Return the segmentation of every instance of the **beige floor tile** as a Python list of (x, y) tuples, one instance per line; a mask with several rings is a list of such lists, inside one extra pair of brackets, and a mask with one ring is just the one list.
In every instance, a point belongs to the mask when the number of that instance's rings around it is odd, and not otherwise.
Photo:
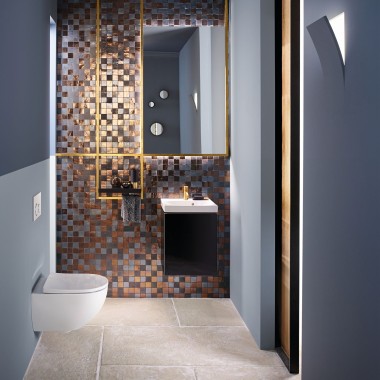
[(107, 298), (102, 310), (87, 325), (128, 326), (178, 326), (178, 322), (174, 308), (171, 299), (136, 299), (114, 298)]
[(102, 366), (100, 372), (100, 380), (196, 380), (194, 371), (192, 367), (158, 367), (136, 366)]
[(245, 326), (241, 318), (230, 299), (175, 299), (174, 303), (181, 326)]
[(300, 380), (300, 376), (289, 374), (285, 367), (252, 367), (254, 366), (240, 367), (233, 366), (229, 367), (196, 367), (195, 370), (197, 380), (271, 380)]
[(34, 354), (33, 359), (24, 380), (68, 380), (79, 379), (83, 380), (90, 379), (95, 380), (102, 332), (103, 328), (94, 326), (95, 327), (87, 327), (67, 333), (47, 332), (43, 334)]
[(159, 327), (106, 327), (104, 333), (102, 365), (110, 365), (114, 364), (125, 365), (173, 366), (228, 365), (247, 365), (282, 366), (281, 361), (275, 352), (259, 351), (248, 330), (244, 327)]

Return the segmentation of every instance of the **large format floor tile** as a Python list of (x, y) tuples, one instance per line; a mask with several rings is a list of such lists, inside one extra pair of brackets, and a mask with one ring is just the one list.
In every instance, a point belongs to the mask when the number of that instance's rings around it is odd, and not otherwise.
[(283, 367), (261, 367), (249, 366), (241, 367), (237, 366), (231, 367), (222, 367), (199, 367), (195, 368), (196, 376), (197, 380), (271, 380), (300, 380), (299, 375), (290, 375), (288, 371)]
[(275, 352), (260, 351), (245, 327), (162, 327), (158, 328), (152, 327), (105, 327), (102, 358), (102, 365), (122, 364), (120, 365), (177, 366), (222, 365), (251, 365), (274, 366), (283, 365)]
[(172, 301), (171, 299), (121, 299), (107, 298), (103, 307), (96, 317), (91, 320), (87, 325), (114, 326), (122, 325), (127, 326), (178, 326), (178, 322)]
[(244, 323), (239, 315), (230, 299), (174, 299), (174, 304), (178, 315), (179, 321), (181, 326), (244, 326)]
[(102, 366), (100, 370), (100, 380), (125, 380), (129, 379), (134, 380), (196, 380), (194, 369), (190, 367), (160, 367), (138, 366)]
[(90, 379), (95, 379), (97, 367), (103, 327), (93, 327), (86, 327), (72, 332), (66, 333), (47, 332), (43, 333), (40, 341), (34, 353), (33, 359), (25, 376), (25, 380), (68, 380), (79, 379), (83, 380)]
[(43, 333), (25, 377), (26, 380), (70, 380), (74, 379), (133, 380), (300, 380), (300, 376), (293, 376), (289, 374), (277, 354), (271, 351), (260, 351), (230, 300), (200, 299), (107, 299), (102, 311), (84, 328), (68, 333)]

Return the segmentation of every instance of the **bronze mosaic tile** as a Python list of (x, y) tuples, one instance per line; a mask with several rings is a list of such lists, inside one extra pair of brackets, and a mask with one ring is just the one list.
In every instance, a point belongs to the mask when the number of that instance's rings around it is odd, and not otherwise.
[[(165, 157), (149, 156), (144, 159), (144, 198), (142, 202), (141, 223), (135, 223), (125, 226), (120, 215), (121, 200), (96, 199), (96, 159), (92, 157), (57, 157), (57, 272), (86, 272), (104, 274), (109, 280), (109, 297), (229, 297), (229, 242), (230, 230), (229, 160), (222, 157)], [(110, 176), (117, 174), (127, 179), (130, 167), (140, 167), (139, 159), (132, 157), (113, 157), (115, 153), (140, 153), (140, 121), (139, 114), (141, 47), (139, 1), (101, 0), (101, 105), (100, 152), (111, 156), (99, 158), (100, 182), (108, 188)], [(58, 94), (57, 153), (96, 153), (95, 124), (95, 60), (96, 0), (58, 0)], [(218, 276), (164, 276), (162, 264), (162, 227), (163, 215), (158, 197), (179, 197), (184, 184), (189, 185), (191, 191), (197, 190), (209, 195), (219, 205), (218, 222)], [(145, 22), (150, 18), (158, 25), (168, 19), (171, 26), (186, 22), (192, 24), (222, 25), (224, 17), (224, 3), (220, 1), (167, 1), (155, 2), (147, 0)]]
[(224, 26), (225, 0), (148, 0), (144, 0), (144, 25), (159, 26)]
[(100, 153), (113, 154), (117, 153), (126, 154), (140, 153), (140, 85), (141, 57), (140, 0), (121, 1), (117, 0), (101, 1), (100, 62), (101, 81), (100, 86), (100, 111), (101, 115), (100, 132)]
[[(121, 200), (100, 200), (95, 198), (95, 159), (80, 157), (60, 157), (57, 164), (57, 270), (61, 272), (86, 272), (97, 273), (107, 276), (110, 282), (109, 296), (122, 297), (224, 297), (229, 295), (229, 214), (230, 208), (229, 185), (229, 163), (227, 159), (216, 157), (201, 158), (191, 157), (146, 157), (144, 174), (146, 181), (144, 192), (145, 196), (142, 204), (141, 223), (124, 226), (120, 216)], [(163, 214), (158, 197), (180, 197), (181, 187), (186, 183), (193, 190), (197, 190), (209, 195), (219, 205), (218, 220), (218, 276), (164, 276), (162, 264), (162, 232)], [(115, 167), (119, 174), (122, 169), (120, 165), (128, 164), (126, 158), (105, 159), (104, 166)], [(175, 182), (173, 177), (179, 177)]]
[(96, 153), (95, 138), (95, 114), (96, 106), (95, 95), (96, 61), (96, 0), (81, 2), (73, 0), (59, 1), (59, 7), (57, 27), (57, 135), (57, 153)]

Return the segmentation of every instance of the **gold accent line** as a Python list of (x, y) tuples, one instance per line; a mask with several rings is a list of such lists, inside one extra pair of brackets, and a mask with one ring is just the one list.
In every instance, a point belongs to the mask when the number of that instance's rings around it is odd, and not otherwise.
[(95, 157), (98, 156), (94, 153), (82, 154), (84, 153), (56, 153), (56, 156), (59, 157)]
[(135, 154), (131, 153), (124, 153), (126, 154), (120, 153), (113, 153), (115, 154), (109, 153), (99, 153), (98, 156), (101, 157), (111, 157), (109, 156), (118, 157), (138, 157), (141, 155), (138, 153)]
[(57, 153), (56, 156), (61, 157), (71, 157), (69, 156), (78, 157), (98, 157), (96, 156), (103, 157), (140, 157), (141, 153), (133, 154), (129, 154), (113, 153), (115, 154), (109, 153), (98, 153), (100, 154), (92, 153)]
[(104, 200), (120, 200), (123, 198), (121, 197), (116, 197), (114, 196), (112, 197), (98, 196), (97, 199)]
[(224, 17), (225, 35), (225, 119), (226, 141), (226, 146), (225, 148), (226, 156), (229, 156), (229, 0), (225, 0), (225, 13)]
[(100, 88), (100, 0), (97, 0), (96, 15), (96, 82), (95, 86), (96, 100), (96, 117), (95, 115), (96, 121), (96, 160), (96, 198), (99, 198), (99, 152), (100, 154), (99, 147), (99, 140), (100, 118), (100, 100), (99, 96)]
[(144, 0), (140, 0), (140, 60), (140, 181), (141, 195), (141, 199), (143, 199), (144, 193), (144, 92), (143, 88), (144, 76), (144, 67), (143, 62), (144, 58), (143, 49), (143, 36), (144, 14)]
[(211, 153), (207, 154), (199, 154), (179, 153), (173, 153), (167, 154), (161, 153), (157, 154), (153, 153), (144, 153), (144, 157), (153, 157), (151, 156), (158, 157), (171, 157), (178, 156), (185, 157), (183, 156), (190, 157), (229, 157), (229, 155), (225, 153), (223, 154), (215, 154)]

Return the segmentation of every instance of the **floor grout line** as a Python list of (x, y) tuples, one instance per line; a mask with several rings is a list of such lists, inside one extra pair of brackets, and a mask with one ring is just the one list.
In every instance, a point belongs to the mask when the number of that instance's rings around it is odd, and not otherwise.
[(96, 380), (99, 380), (101, 364), (102, 351), (103, 347), (104, 335), (104, 326), (102, 326), (102, 331), (101, 335), (99, 351), (97, 365), (96, 376)]
[(178, 322), (178, 326), (181, 327), (182, 327), (180, 321), (175, 305), (174, 300), (175, 299), (171, 298), (173, 306), (176, 316)]

